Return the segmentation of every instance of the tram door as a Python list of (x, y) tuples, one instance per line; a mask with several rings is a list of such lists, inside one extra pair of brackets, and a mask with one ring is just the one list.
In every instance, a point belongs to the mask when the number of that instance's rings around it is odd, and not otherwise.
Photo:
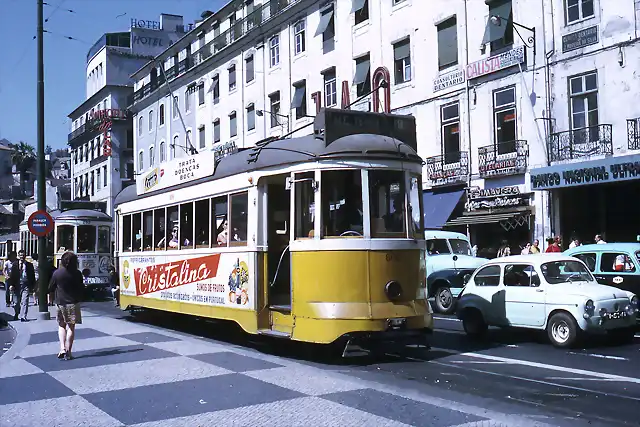
[(293, 324), (291, 313), (291, 255), (289, 249), (291, 196), (286, 184), (288, 175), (281, 175), (270, 178), (267, 183), (267, 223), (268, 279), (269, 284), (268, 295), (268, 304), (270, 312), (270, 329), (275, 333), (287, 335), (291, 335)]

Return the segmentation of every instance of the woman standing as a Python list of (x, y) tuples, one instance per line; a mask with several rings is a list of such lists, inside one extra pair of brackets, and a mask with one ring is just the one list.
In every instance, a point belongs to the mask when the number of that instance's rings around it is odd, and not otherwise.
[(57, 319), (59, 327), (58, 332), (60, 344), (60, 350), (57, 357), (60, 359), (70, 360), (73, 358), (71, 352), (74, 340), (75, 326), (82, 323), (80, 307), (79, 304), (82, 299), (82, 295), (84, 290), (84, 286), (82, 273), (78, 269), (78, 259), (75, 253), (68, 251), (62, 255), (60, 262), (60, 267), (53, 273), (48, 290), (50, 294), (54, 292), (54, 302), (57, 307)]

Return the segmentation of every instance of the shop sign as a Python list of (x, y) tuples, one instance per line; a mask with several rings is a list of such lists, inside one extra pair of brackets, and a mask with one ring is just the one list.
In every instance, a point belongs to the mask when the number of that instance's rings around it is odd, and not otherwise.
[(107, 118), (114, 119), (127, 119), (129, 115), (129, 111), (124, 109), (105, 109), (101, 110), (94, 111), (90, 113), (90, 119), (95, 120), (93, 119), (98, 119), (102, 120)]
[(464, 70), (458, 70), (453, 72), (440, 76), (434, 80), (433, 85), (434, 85), (433, 92), (438, 92), (447, 89), (447, 88), (461, 84), (465, 82), (465, 74)]
[(562, 36), (562, 49), (563, 53), (565, 53), (585, 47), (591, 45), (597, 44), (599, 40), (598, 33), (598, 26), (597, 25), (572, 33)]
[(139, 28), (153, 30), (162, 30), (161, 25), (159, 21), (155, 21), (136, 19), (138, 18), (132, 18), (131, 21), (131, 28)]
[(529, 205), (529, 194), (522, 194), (518, 186), (510, 186), (506, 187), (487, 189), (469, 189), (465, 207), (467, 211), (489, 210)]
[(636, 179), (640, 179), (640, 155), (612, 157), (599, 160), (584, 162), (577, 164), (566, 164), (531, 170), (531, 188), (535, 190), (544, 190), (593, 184), (615, 182)]
[(518, 186), (508, 186), (506, 187), (493, 188), (487, 189), (483, 189), (475, 188), (469, 190), (469, 198), (474, 199), (486, 198), (502, 196), (520, 195), (520, 190)]
[(523, 63), (525, 60), (525, 50), (524, 46), (519, 46), (504, 53), (480, 60), (466, 66), (466, 76), (468, 80), (474, 79), (486, 75)]
[(138, 195), (167, 188), (213, 175), (215, 168), (214, 155), (212, 151), (208, 151), (183, 158), (175, 159), (161, 166), (155, 168), (146, 174), (140, 175), (136, 181)]

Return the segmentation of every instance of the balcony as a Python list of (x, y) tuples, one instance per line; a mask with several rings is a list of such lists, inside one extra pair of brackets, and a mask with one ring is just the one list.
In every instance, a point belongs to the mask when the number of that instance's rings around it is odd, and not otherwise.
[(526, 173), (529, 150), (527, 141), (523, 140), (516, 140), (514, 141), (498, 142), (498, 143), (478, 148), (478, 164), (479, 174), (481, 177), (502, 176)]
[[(81, 136), (87, 134), (93, 134), (92, 135), (100, 130), (100, 126), (103, 122), (103, 119), (99, 118), (93, 118), (95, 119), (90, 119), (70, 133), (68, 135), (68, 143), (70, 143)], [(128, 119), (119, 117), (110, 117), (110, 120), (114, 122), (120, 122)]]
[(608, 124), (602, 124), (594, 126), (577, 129), (551, 134), (548, 145), (549, 159), (551, 162), (555, 162), (576, 159), (581, 159), (602, 156), (609, 156), (613, 155), (612, 131), (612, 125)]
[(634, 119), (627, 119), (628, 144), (628, 150), (640, 150), (640, 118), (636, 118)]
[(469, 159), (468, 152), (449, 152), (444, 154), (427, 158), (426, 163), (428, 179), (432, 186), (446, 185), (466, 182), (469, 172)]

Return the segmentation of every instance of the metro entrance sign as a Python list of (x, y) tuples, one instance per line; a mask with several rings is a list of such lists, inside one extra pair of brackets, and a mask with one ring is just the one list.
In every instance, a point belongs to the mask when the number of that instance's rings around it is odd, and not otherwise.
[(28, 228), (31, 233), (39, 237), (44, 237), (53, 231), (54, 227), (54, 221), (48, 212), (43, 210), (39, 210), (31, 214), (27, 222)]

